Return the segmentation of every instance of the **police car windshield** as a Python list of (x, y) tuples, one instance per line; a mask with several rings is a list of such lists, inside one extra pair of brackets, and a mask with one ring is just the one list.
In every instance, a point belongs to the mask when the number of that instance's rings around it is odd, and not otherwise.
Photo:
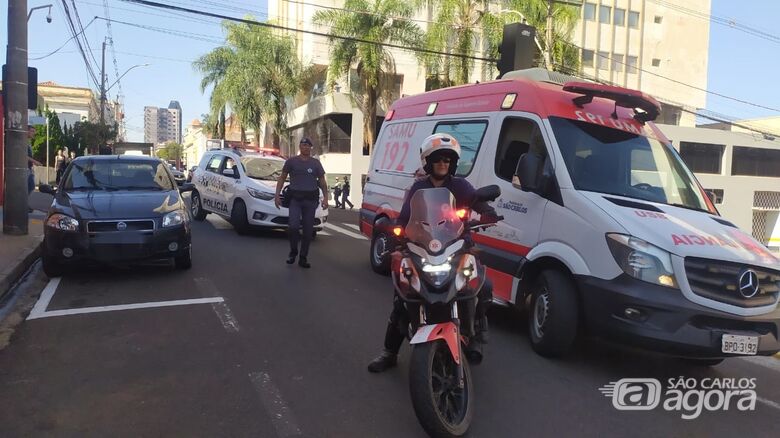
[(65, 191), (105, 190), (174, 190), (173, 185), (162, 162), (157, 163), (148, 161), (114, 160), (98, 159), (100, 160), (82, 160), (74, 162), (62, 186)]
[(596, 124), (556, 117), (549, 118), (566, 166), (576, 189), (628, 197), (698, 210), (709, 211), (705, 198), (693, 175), (673, 148), (662, 143), (658, 140), (633, 133)]
[(275, 159), (260, 157), (253, 157), (242, 157), (240, 160), (248, 177), (260, 180), (277, 180), (281, 174), (284, 163), (284, 161), (280, 159)]

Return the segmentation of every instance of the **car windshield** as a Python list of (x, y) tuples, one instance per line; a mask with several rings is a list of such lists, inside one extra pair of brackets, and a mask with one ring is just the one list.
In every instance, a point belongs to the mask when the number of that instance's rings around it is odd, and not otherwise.
[(550, 116), (550, 122), (565, 163), (576, 189), (615, 195), (678, 206), (691, 209), (711, 212), (701, 190), (693, 175), (673, 148), (657, 140), (632, 133), (585, 122)]
[(122, 160), (108, 160), (104, 159), (94, 160), (87, 159), (74, 162), (62, 186), (65, 191), (86, 190), (173, 190), (173, 185), (162, 162)]
[(242, 157), (241, 160), (244, 170), (248, 177), (255, 179), (276, 181), (281, 174), (284, 164), (283, 160), (258, 157)]

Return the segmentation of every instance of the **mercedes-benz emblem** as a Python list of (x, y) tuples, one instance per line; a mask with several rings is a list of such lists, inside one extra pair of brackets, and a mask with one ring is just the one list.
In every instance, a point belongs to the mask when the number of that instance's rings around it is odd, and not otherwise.
[(127, 224), (124, 222), (118, 222), (116, 227), (118, 231), (123, 231), (127, 229)]
[(746, 298), (751, 298), (756, 295), (759, 291), (759, 282), (757, 274), (752, 270), (748, 269), (741, 274), (739, 278), (739, 290), (742, 296)]

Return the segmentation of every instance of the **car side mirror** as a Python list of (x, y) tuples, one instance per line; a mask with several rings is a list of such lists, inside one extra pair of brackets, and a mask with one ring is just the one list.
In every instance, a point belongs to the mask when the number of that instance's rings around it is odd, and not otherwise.
[(180, 193), (190, 192), (194, 190), (194, 184), (190, 182), (185, 182), (178, 189)]
[(476, 202), (490, 202), (495, 200), (501, 195), (501, 191), (498, 185), (491, 185), (483, 187), (476, 190), (474, 200)]
[(56, 189), (53, 187), (47, 184), (42, 184), (40, 185), (39, 186), (39, 192), (48, 194), (52, 195), (56, 195)]
[(236, 177), (234, 170), (231, 168), (224, 168), (222, 172), (223, 175), (226, 176), (234, 178)]

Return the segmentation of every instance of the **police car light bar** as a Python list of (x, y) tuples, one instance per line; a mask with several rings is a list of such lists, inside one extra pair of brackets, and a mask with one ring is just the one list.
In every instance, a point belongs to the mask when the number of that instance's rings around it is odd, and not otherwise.
[[(562, 90), (582, 95), (572, 99), (574, 104), (581, 108), (586, 104), (592, 102), (593, 97), (599, 97), (614, 101), (616, 106), (633, 109), (635, 113), (633, 118), (642, 123), (656, 119), (660, 113), (660, 104), (652, 97), (640, 91), (626, 89), (624, 88), (606, 85), (583, 82), (566, 82)], [(617, 118), (616, 113), (613, 113), (613, 117)]]

